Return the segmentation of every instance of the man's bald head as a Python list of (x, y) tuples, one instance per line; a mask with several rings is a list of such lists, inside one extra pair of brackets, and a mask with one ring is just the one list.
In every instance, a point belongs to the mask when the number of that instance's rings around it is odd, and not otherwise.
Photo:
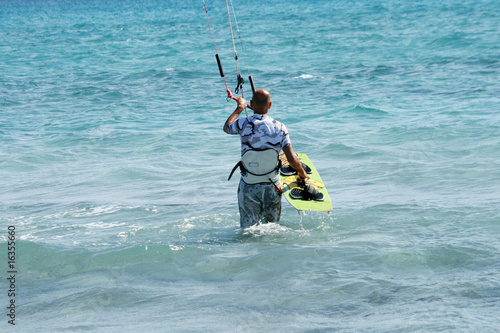
[(251, 104), (253, 108), (255, 113), (263, 114), (267, 113), (267, 111), (271, 106), (271, 96), (269, 92), (264, 89), (260, 89), (254, 92), (251, 102)]

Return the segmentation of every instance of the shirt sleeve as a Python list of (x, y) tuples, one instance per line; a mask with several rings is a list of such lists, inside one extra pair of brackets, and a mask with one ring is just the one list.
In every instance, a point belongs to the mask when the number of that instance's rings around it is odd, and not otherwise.
[(238, 119), (232, 123), (228, 125), (227, 130), (228, 130), (228, 134), (234, 134), (232, 135), (240, 134), (243, 128), (243, 123), (244, 119), (240, 118), (241, 119)]
[(288, 131), (285, 125), (283, 124), (281, 124), (281, 132), (282, 136), (281, 141), (281, 147), (284, 148), (290, 145), (291, 145), (291, 140), (290, 140)]

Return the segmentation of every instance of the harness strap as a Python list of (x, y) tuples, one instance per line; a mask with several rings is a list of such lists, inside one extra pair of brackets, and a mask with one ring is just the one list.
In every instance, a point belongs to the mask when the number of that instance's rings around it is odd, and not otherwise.
[[(244, 166), (242, 162), (243, 161), (239, 161), (233, 168), (229, 175), (228, 180), (229, 181), (232, 177), (237, 168), (239, 167), (241, 172), (247, 172), (253, 175), (258, 176), (263, 176), (269, 174), (270, 172), (262, 174), (259, 174), (253, 173), (247, 170)], [(279, 160), (277, 166), (272, 170), (270, 171), (272, 172), (280, 169), (282, 164), (281, 160)], [(271, 182), (272, 182), (271, 178), (270, 181)]]
[(229, 181), (237, 168), (240, 167), (240, 171), (242, 167), (243, 168), (244, 168), (242, 163), (240, 160), (233, 168), (228, 178), (228, 182)]

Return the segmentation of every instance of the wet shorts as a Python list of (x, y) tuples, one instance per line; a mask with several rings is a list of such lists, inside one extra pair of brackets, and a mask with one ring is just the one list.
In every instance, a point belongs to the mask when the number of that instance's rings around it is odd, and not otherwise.
[(238, 189), (238, 200), (240, 216), (240, 226), (246, 228), (258, 223), (277, 222), (280, 220), (281, 210), (281, 193), (279, 193), (274, 184), (247, 184), (241, 179)]

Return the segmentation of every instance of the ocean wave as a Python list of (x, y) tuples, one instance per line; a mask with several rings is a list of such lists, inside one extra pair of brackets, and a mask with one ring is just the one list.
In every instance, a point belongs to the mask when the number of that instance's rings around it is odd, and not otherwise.
[(384, 110), (380, 108), (371, 107), (361, 104), (356, 104), (355, 106), (348, 110), (346, 111), (349, 113), (360, 116), (372, 118), (377, 118), (386, 116), (390, 114), (389, 112)]
[(294, 77), (294, 79), (302, 79), (306, 80), (315, 79), (325, 79), (324, 77), (315, 75), (307, 74), (302, 74), (299, 76)]

